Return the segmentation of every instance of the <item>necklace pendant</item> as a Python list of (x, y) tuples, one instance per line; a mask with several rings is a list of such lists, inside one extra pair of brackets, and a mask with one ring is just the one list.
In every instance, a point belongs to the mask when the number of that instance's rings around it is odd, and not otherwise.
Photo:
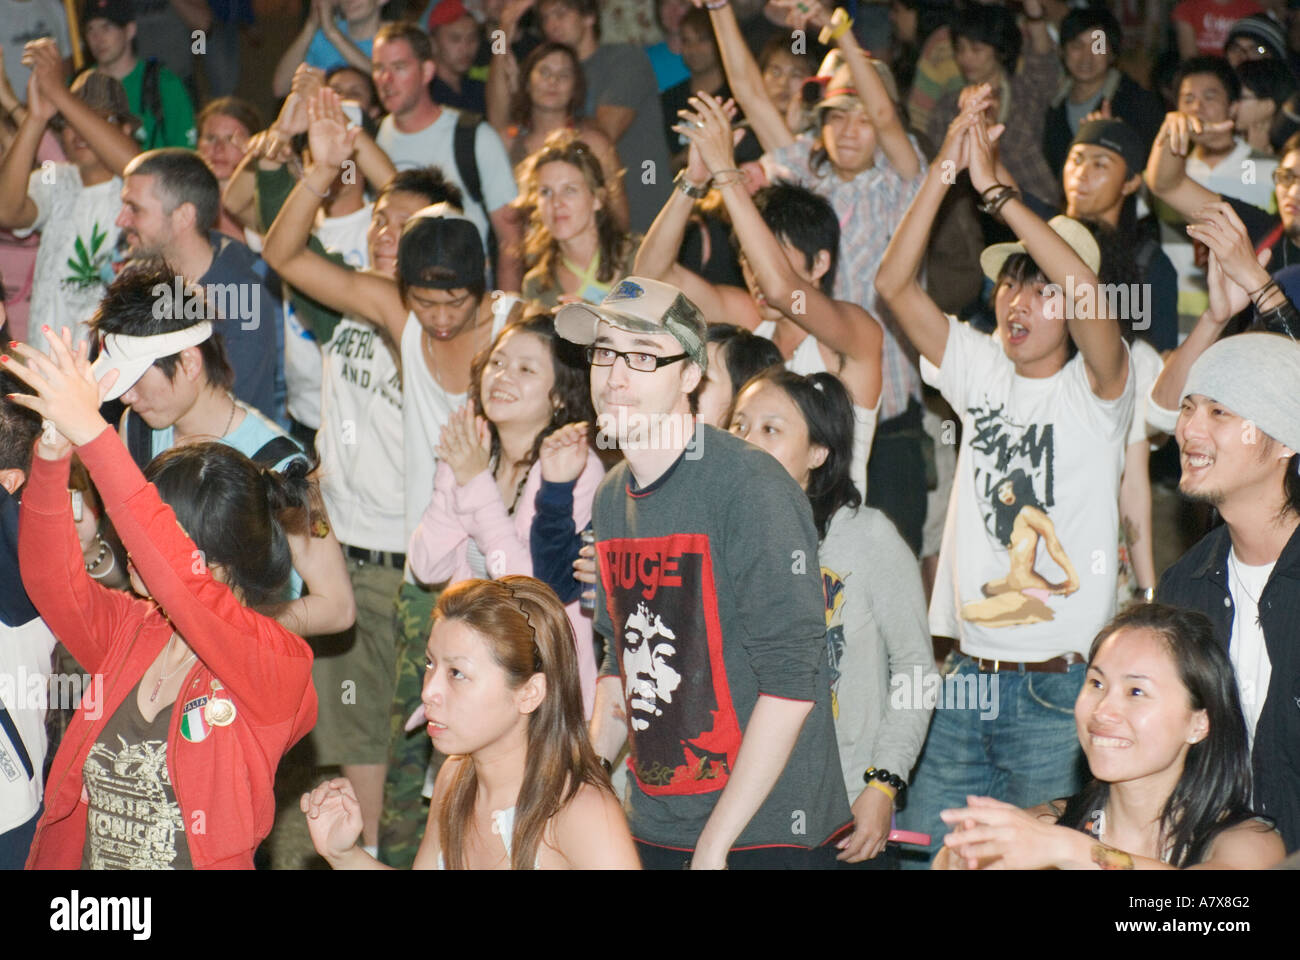
[(149, 702), (156, 702), (158, 696), (162, 685), (162, 680), (159, 676), (149, 697)]

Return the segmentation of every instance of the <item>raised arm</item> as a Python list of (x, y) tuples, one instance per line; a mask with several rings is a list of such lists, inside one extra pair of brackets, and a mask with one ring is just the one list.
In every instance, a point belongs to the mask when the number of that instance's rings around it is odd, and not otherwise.
[(855, 360), (868, 362), (875, 356), (878, 367), (882, 337), (878, 322), (858, 305), (835, 300), (825, 294), (818, 283), (804, 280), (792, 267), (777, 238), (763, 220), (740, 176), (734, 173), (733, 132), (720, 101), (706, 94), (691, 101), (698, 111), (695, 123), (683, 124), (680, 129), (697, 149), (714, 175), (750, 269), (766, 301), (833, 350)]
[[(751, 329), (757, 325), (759, 318), (748, 295), (738, 289), (714, 285), (677, 262), (677, 256), (695, 201), (679, 189), (672, 189), (668, 199), (643, 239), (633, 266), (633, 274), (663, 281), (679, 288), (701, 311), (708, 323), (735, 322)], [(702, 187), (710, 182), (710, 175), (696, 147), (692, 144), (684, 179), (693, 186)]]
[(99, 402), (116, 377), (110, 372), (101, 385), (95, 382), (83, 343), (74, 353), (67, 333), (50, 341), (50, 358), (21, 344), (17, 349), (32, 365), (9, 364), (13, 371), (36, 395), (21, 395), (14, 401), (37, 411), (79, 450), (124, 546), (156, 603), (207, 666), (216, 673), (259, 722), (270, 723), (294, 719), (311, 689), (311, 650), (307, 645), (271, 620), (243, 606), (229, 587), (217, 580), (205, 565), (194, 560), (202, 555), (177, 522), (176, 515), (144, 477), (117, 436), (99, 414)]
[(890, 164), (904, 180), (910, 181), (920, 173), (920, 160), (897, 111), (896, 107), (878, 73), (871, 63), (869, 55), (861, 48), (849, 21), (847, 25), (832, 23), (831, 13), (820, 0), (778, 0), (780, 5), (796, 9), (801, 6), (807, 9), (808, 24), (820, 29), (829, 27), (835, 37), (833, 41), (849, 66), (854, 86), (872, 123), (879, 144)]
[(41, 94), (91, 148), (102, 163), (118, 176), (122, 176), (125, 168), (138, 153), (138, 144), (118, 126), (108, 122), (63, 84), (62, 60), (52, 39), (45, 38), (28, 43), (23, 61), (29, 62)]
[[(1001, 215), (1025, 246), (1027, 252), (1059, 292), (1072, 288), (1080, 302), (1077, 309), (1067, 310), (1068, 332), (1083, 356), (1092, 392), (1103, 400), (1117, 399), (1123, 393), (1129, 372), (1128, 354), (1116, 319), (1108, 315), (1105, 298), (1096, 296), (1098, 278), (1073, 249), (1014, 194), (1001, 208)], [(982, 122), (973, 125), (969, 134), (971, 186), (982, 195), (998, 185), (990, 132)], [(1081, 300), (1089, 293), (1093, 294), (1090, 302)]]
[(987, 87), (980, 97), (972, 96), (950, 125), (945, 139), (919, 190), (902, 219), (886, 250), (875, 280), (876, 289), (915, 348), (936, 367), (942, 366), (949, 330), (948, 319), (921, 285), (919, 277), (934, 220), (948, 190), (969, 163), (968, 133), (971, 127), (979, 122), (979, 113), (987, 99)]
[(28, 107), (10, 146), (0, 159), (0, 229), (26, 229), (34, 223), (39, 213), (37, 206), (28, 194), (28, 184), (41, 139), (49, 121), (57, 111), (48, 99), (41, 94), (34, 74), (28, 81)]
[(1209, 247), (1207, 278), (1209, 305), (1185, 340), (1170, 353), (1151, 391), (1151, 399), (1157, 409), (1156, 415), (1163, 411), (1166, 416), (1179, 409), (1187, 376), (1193, 364), (1223, 333), (1231, 319), (1251, 304), (1253, 293), (1258, 302), (1269, 308), (1276, 298), (1277, 285), (1271, 283), (1263, 264), (1268, 262), (1270, 255), (1268, 250), (1256, 256), (1241, 221), (1228, 203), (1217, 201), (1202, 208), (1197, 221), (1187, 227), (1188, 235)]
[[(303, 63), (311, 41), (320, 25), (319, 4), (313, 1), (309, 6), (308, 16), (301, 30), (282, 55), (276, 66), (272, 81), (272, 94), (277, 97), (283, 97), (288, 94), (293, 83), (295, 72)], [(364, 71), (369, 74), (371, 67), (368, 63)]]
[(324, 88), (310, 106), (312, 163), (269, 228), (262, 254), (267, 263), (286, 281), (329, 308), (373, 323), (387, 331), (393, 343), (400, 343), (407, 313), (393, 280), (372, 273), (344, 268), (309, 250), (307, 244), (320, 205), (343, 163), (351, 154), (356, 131), (348, 131), (335, 92)]
[[(728, 85), (764, 151), (769, 153), (792, 142), (794, 138), (779, 110), (767, 95), (760, 70), (743, 37), (733, 9), (729, 4), (716, 9), (710, 9), (709, 14), (721, 54)], [(695, 6), (704, 6), (703, 0), (692, 0)]]
[(1191, 179), (1186, 172), (1186, 159), (1196, 137), (1206, 130), (1217, 131), (1232, 124), (1231, 120), (1205, 127), (1197, 117), (1179, 112), (1172, 112), (1167, 115), (1153, 144), (1145, 174), (1146, 183), (1153, 193), (1185, 218), (1190, 219), (1207, 204), (1220, 200), (1219, 195)]
[(294, 600), (260, 609), (262, 613), (275, 619), (284, 627), (303, 637), (336, 634), (348, 629), (356, 622), (355, 598), (341, 546), (332, 531), (320, 538), (306, 531), (291, 533), (287, 536), (295, 569), (306, 587), (304, 595)]

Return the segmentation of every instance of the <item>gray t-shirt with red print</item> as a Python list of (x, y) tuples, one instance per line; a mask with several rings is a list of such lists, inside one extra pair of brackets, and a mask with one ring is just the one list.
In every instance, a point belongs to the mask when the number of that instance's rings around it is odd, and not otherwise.
[(759, 695), (814, 702), (784, 770), (766, 800), (738, 838), (732, 849), (783, 846), (806, 848), (822, 845), (852, 819), (841, 779), (830, 701), (825, 614), (815, 531), (807, 498), (776, 460), (763, 451), (712, 427), (699, 425), (692, 444), (663, 477), (639, 490), (625, 462), (609, 472), (597, 492), (593, 510), (598, 566), (596, 630), (609, 639), (602, 674), (621, 677), (629, 729), (629, 823), (637, 840), (674, 849), (692, 850), (735, 766), (742, 738)]

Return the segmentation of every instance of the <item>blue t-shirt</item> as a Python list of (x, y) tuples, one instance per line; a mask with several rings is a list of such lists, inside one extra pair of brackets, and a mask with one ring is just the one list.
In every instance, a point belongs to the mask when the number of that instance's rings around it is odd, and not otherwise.
[[(300, 445), (284, 430), (250, 405), (240, 402), (239, 405), (245, 415), (239, 425), (228, 434), (220, 438), (220, 442), (232, 447), (251, 459), (268, 442), (280, 436), (293, 441), (294, 450), (274, 464), (273, 469), (282, 473), (294, 459), (306, 459)], [(155, 457), (175, 446), (175, 427), (167, 427), (160, 430), (151, 430), (151, 456)], [(292, 570), (285, 599), (296, 599), (302, 595), (303, 582), (297, 571)]]
[(211, 310), (218, 318), (213, 326), (222, 334), (230, 364), (235, 373), (234, 395), (279, 423), (284, 419), (286, 394), (283, 370), (283, 325), (282, 302), (271, 290), (276, 278), (264, 261), (246, 245), (213, 230), (209, 235), (214, 249), (214, 259), (208, 270), (199, 280), (210, 298)]
[[(304, 60), (308, 65), (326, 71), (343, 65), (347, 62), (337, 48), (327, 39), (323, 30), (318, 28), (309, 45)], [(338, 17), (335, 22), (339, 30), (368, 58), (372, 56), (373, 38), (361, 39), (353, 38), (347, 34), (346, 20), (342, 17)]]
[(680, 55), (672, 52), (665, 41), (646, 48), (646, 52), (651, 62), (656, 77), (659, 94), (689, 78), (689, 71)]

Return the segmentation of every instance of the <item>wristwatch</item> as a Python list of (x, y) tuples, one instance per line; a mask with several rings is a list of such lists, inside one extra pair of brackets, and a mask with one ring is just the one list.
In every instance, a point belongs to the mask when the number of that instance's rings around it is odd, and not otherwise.
[(682, 169), (677, 175), (674, 180), (674, 184), (677, 189), (684, 194), (693, 199), (702, 199), (708, 195), (711, 183), (711, 180), (700, 186), (692, 183), (686, 179), (686, 170)]

